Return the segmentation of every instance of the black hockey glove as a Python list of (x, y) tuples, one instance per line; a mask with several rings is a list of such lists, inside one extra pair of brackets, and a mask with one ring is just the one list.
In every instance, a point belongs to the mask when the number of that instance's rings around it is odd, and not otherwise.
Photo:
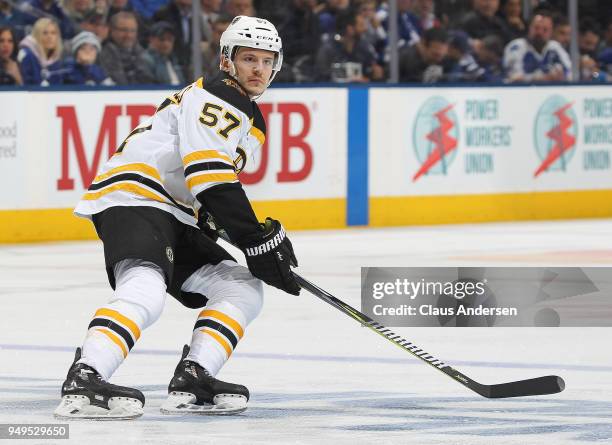
[(292, 245), (279, 221), (272, 219), (268, 217), (262, 227), (263, 231), (245, 237), (238, 242), (238, 246), (244, 252), (249, 270), (257, 278), (272, 286), (294, 295), (299, 295), (300, 288), (291, 271), (290, 266), (297, 267), (297, 262)]

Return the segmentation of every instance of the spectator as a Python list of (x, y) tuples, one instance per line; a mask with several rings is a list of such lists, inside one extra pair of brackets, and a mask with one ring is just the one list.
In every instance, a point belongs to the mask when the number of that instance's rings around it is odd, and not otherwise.
[(44, 86), (62, 84), (66, 70), (62, 58), (62, 41), (59, 26), (55, 20), (48, 18), (41, 18), (35, 22), (31, 34), (25, 37), (20, 44), (20, 50), (18, 54), (18, 59), (24, 84), (29, 85), (40, 85)]
[(257, 15), (252, 0), (228, 0), (225, 9), (226, 13), (232, 17), (235, 17), (240, 15), (245, 16), (249, 16), (253, 17)]
[(112, 81), (100, 66), (95, 63), (101, 50), (101, 46), (99, 41), (95, 34), (87, 31), (82, 31), (73, 38), (71, 42), (72, 54), (73, 58), (67, 62), (68, 71), (65, 77), (65, 83), (79, 85), (112, 85)]
[(175, 39), (175, 33), (173, 28), (168, 22), (157, 22), (151, 27), (149, 41), (149, 48), (141, 55), (141, 62), (149, 73), (151, 73), (154, 83), (170, 85), (184, 85), (185, 79), (181, 67), (173, 54), (173, 50)]
[(268, 20), (272, 23), (276, 23), (281, 24), (286, 18), (289, 13), (290, 7), (291, 9), (292, 0), (252, 0), (252, 3), (257, 16)]
[(450, 82), (474, 82), (486, 80), (485, 74), (485, 69), (481, 67), (473, 56), (469, 41), (468, 35), (462, 31), (453, 32), (448, 44), (448, 49), (446, 65), (445, 79)]
[(502, 62), (504, 47), (503, 43), (499, 37), (495, 35), (491, 35), (484, 38), (478, 48), (476, 49), (477, 59), (480, 65), (484, 68), (485, 72), (484, 78), (488, 82), (503, 82)]
[(399, 59), (400, 71), (400, 82), (425, 82), (429, 83), (439, 81), (443, 74), (442, 63), (448, 52), (448, 33), (442, 28), (432, 28), (424, 32), (422, 41), (416, 45), (403, 47), (400, 51)]
[(130, 0), (130, 2), (134, 12), (147, 21), (150, 21), (153, 17), (154, 13), (168, 4), (169, 0)]
[(103, 14), (96, 10), (92, 10), (85, 15), (83, 20), (80, 25), (81, 31), (88, 31), (94, 33), (101, 45), (108, 37), (109, 33), (109, 27)]
[(376, 63), (376, 54), (374, 48), (362, 37), (366, 29), (366, 20), (362, 15), (358, 15), (351, 11), (347, 11), (337, 17), (337, 24), (340, 34), (335, 36), (335, 38), (324, 43), (319, 50), (316, 58), (315, 69), (319, 81), (350, 82), (367, 82), (371, 80), (383, 80), (384, 72), (381, 66)]
[(471, 38), (480, 40), (489, 35), (498, 35), (505, 44), (511, 39), (512, 35), (506, 23), (501, 18), (496, 15), (499, 9), (500, 0), (473, 0), (473, 10), (465, 15), (460, 23), (460, 28), (466, 32)]
[(571, 62), (568, 54), (559, 43), (551, 39), (553, 23), (551, 14), (542, 10), (531, 19), (527, 38), (521, 38), (513, 40), (506, 46), (504, 54), (504, 68), (507, 82), (526, 82), (571, 80)]
[(333, 37), (339, 30), (336, 21), (338, 15), (347, 12), (350, 7), (350, 0), (328, 0), (326, 6), (318, 14), (318, 28), (323, 41)]
[(441, 19), (441, 25), (447, 28), (452, 29), (457, 28), (460, 21), (465, 15), (472, 10), (472, 0), (436, 0), (435, 2), (436, 12)]
[(55, 18), (59, 24), (60, 33), (63, 38), (69, 39), (74, 36), (74, 27), (68, 16), (59, 4), (57, 0), (26, 0), (21, 7), (24, 14), (24, 25), (32, 25), (40, 18), (47, 18), (51, 16)]
[(600, 45), (600, 51), (602, 51), (607, 48), (612, 48), (612, 16), (610, 17), (609, 17), (607, 21), (605, 30), (602, 41)]
[(137, 39), (141, 46), (146, 46), (148, 42), (148, 28), (149, 22), (147, 21), (135, 11), (131, 3), (131, 0), (103, 0), (108, 2), (108, 10), (106, 16), (109, 18), (120, 12), (131, 12), (137, 21), (138, 29), (138, 34)]
[(204, 79), (214, 76), (218, 73), (220, 64), (220, 39), (222, 34), (227, 28), (233, 19), (226, 15), (220, 15), (214, 22), (212, 26), (212, 38), (204, 48), (202, 60), (203, 64)]
[(580, 21), (579, 30), (579, 36), (578, 41), (580, 54), (581, 80), (590, 81), (599, 76), (599, 68), (597, 60), (597, 51), (600, 41), (600, 26), (594, 19), (587, 17)]
[(310, 55), (314, 56), (318, 47), (318, 17), (316, 13), (317, 0), (291, 0), (291, 4), (285, 21), (279, 27), (279, 33), (282, 39), (284, 56), (285, 61), (292, 63), (298, 58), (304, 55)]
[(146, 83), (150, 83), (152, 79), (150, 73), (143, 67), (139, 63), (143, 49), (137, 41), (138, 25), (136, 17), (132, 12), (122, 11), (112, 16), (110, 20), (110, 37), (104, 44), (100, 56), (100, 60), (102, 67), (110, 76), (113, 81), (119, 85), (130, 85)]
[(83, 20), (88, 12), (95, 9), (94, 0), (67, 0), (63, 3), (65, 10), (65, 12), (75, 28), (75, 33), (80, 29), (80, 25)]
[(526, 31), (526, 26), (522, 17), (522, 0), (506, 0), (502, 8), (502, 13), (501, 15), (509, 30), (511, 40), (516, 38), (523, 37)]
[(412, 11), (418, 20), (417, 25), (418, 23), (419, 34), (422, 34), (425, 30), (441, 26), (440, 22), (434, 13), (434, 9), (435, 5), (433, 0), (414, 0)]
[(554, 15), (554, 23), (553, 40), (557, 41), (568, 52), (571, 40), (571, 27), (567, 17), (561, 14)]
[(612, 81), (612, 47), (608, 47), (601, 52), (598, 57), (598, 64), (599, 62), (601, 80)]
[(0, 26), (0, 85), (22, 85), (23, 81), (21, 75), (18, 64), (14, 59), (15, 53), (15, 43), (14, 34), (11, 28), (7, 26)]
[[(398, 20), (398, 31), (400, 42), (403, 45), (411, 46), (420, 41), (420, 30), (419, 19), (411, 12), (412, 0), (397, 0)], [(388, 32), (388, 5), (383, 4), (377, 13), (377, 17), (383, 25), (384, 29)]]
[(133, 12), (140, 25), (140, 18), (137, 13), (134, 9), (129, 0), (107, 0), (108, 4), (108, 9), (107, 14), (109, 18), (116, 14), (120, 12)]
[(376, 0), (365, 0), (360, 3), (358, 10), (358, 14), (362, 15), (365, 19), (367, 28), (363, 36), (363, 38), (369, 42), (375, 49), (377, 54), (377, 62), (382, 64), (384, 59), (384, 55), (387, 37), (386, 31), (376, 16)]
[(221, 9), (222, 0), (201, 0), (201, 6), (202, 24), (201, 31), (203, 39), (208, 42), (212, 41), (213, 35), (213, 24), (218, 17)]
[(20, 41), (25, 35), (25, 17), (23, 13), (13, 7), (12, 4), (4, 0), (0, 0), (0, 26), (7, 26), (11, 28), (14, 36), (14, 41)]
[(192, 26), (191, 25), (192, 0), (172, 0), (167, 6), (157, 11), (154, 15), (154, 22), (163, 21), (169, 23), (175, 31), (174, 51), (181, 67), (182, 73), (185, 79), (191, 79), (192, 75), (190, 71), (191, 59)]
[(318, 30), (317, 0), (290, 0), (289, 8), (284, 21), (277, 27), (282, 40), (284, 56), (283, 67), (275, 79), (276, 82), (293, 81), (301, 82), (306, 81), (314, 81), (315, 77), (314, 68), (314, 59), (319, 47), (320, 37)]

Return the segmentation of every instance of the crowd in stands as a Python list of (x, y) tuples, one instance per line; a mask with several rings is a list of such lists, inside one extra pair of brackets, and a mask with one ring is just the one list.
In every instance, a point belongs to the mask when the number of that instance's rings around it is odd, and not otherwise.
[[(180, 85), (193, 81), (192, 38), (192, 1), (200, 1), (201, 69), (206, 77), (218, 71), (220, 36), (236, 15), (265, 17), (276, 25), (283, 40), (284, 64), (276, 82), (386, 82), (390, 77), (389, 3), (383, 0), (0, 0), (0, 85), (136, 85), (151, 84)], [(612, 0), (580, 0), (579, 54), (579, 78), (572, 78), (572, 64), (569, 52), (572, 29), (566, 16), (567, 0), (530, 0), (531, 15), (525, 21), (524, 0), (397, 0), (399, 45), (399, 82), (520, 82), (563, 81), (612, 82)]]

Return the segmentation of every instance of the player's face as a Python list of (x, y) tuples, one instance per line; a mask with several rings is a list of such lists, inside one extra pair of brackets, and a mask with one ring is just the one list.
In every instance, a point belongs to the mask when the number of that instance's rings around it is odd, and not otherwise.
[(254, 96), (262, 94), (267, 87), (270, 78), (272, 74), (272, 69), (274, 64), (275, 54), (270, 51), (248, 48), (239, 48), (234, 59), (234, 65), (236, 69), (236, 77), (241, 86), (246, 90), (249, 95)]

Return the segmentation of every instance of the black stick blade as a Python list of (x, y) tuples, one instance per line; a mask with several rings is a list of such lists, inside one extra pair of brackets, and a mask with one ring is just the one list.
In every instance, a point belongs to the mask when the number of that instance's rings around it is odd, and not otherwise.
[(440, 370), (448, 375), (466, 387), (486, 398), (504, 398), (530, 396), (553, 394), (563, 391), (565, 387), (565, 382), (560, 376), (546, 376), (535, 378), (499, 384), (487, 385), (479, 383), (448, 365)]
[(565, 386), (564, 380), (560, 377), (551, 375), (530, 379), (500, 384), (490, 385), (482, 385), (484, 390), (481, 395), (488, 398), (503, 398), (529, 396), (545, 395), (558, 393), (564, 390)]

